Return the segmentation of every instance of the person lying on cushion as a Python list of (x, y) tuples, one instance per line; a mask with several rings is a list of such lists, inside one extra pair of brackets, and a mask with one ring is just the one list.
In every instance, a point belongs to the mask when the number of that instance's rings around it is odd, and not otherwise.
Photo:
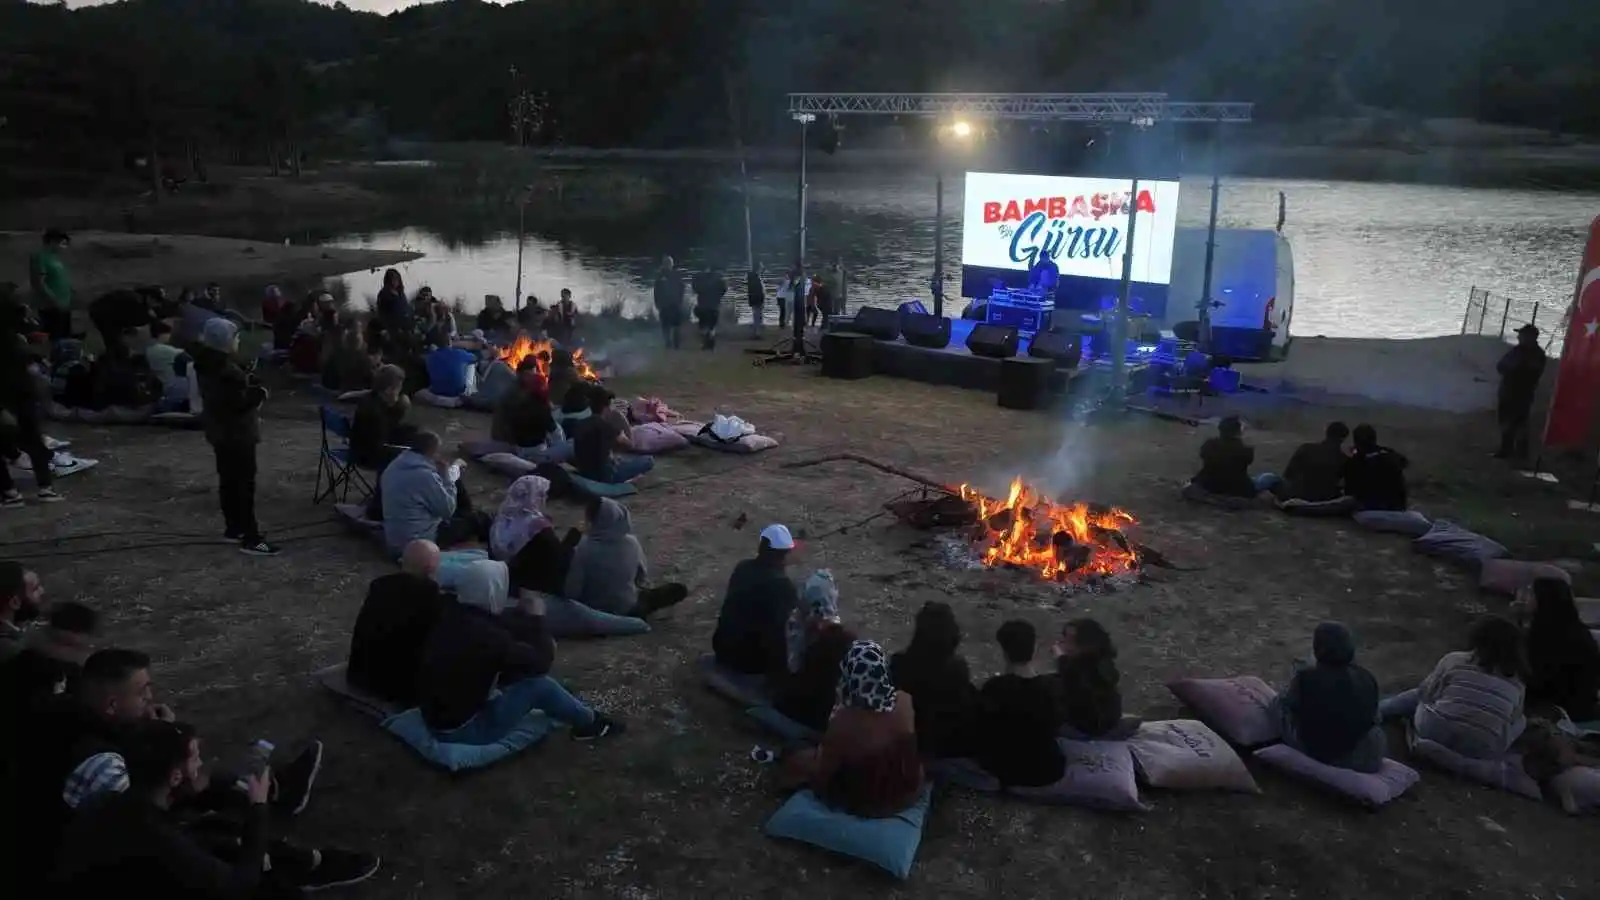
[(1343, 624), (1327, 622), (1318, 625), (1313, 634), (1314, 666), (1299, 666), (1287, 689), (1273, 700), (1273, 713), (1279, 723), (1283, 742), (1322, 764), (1363, 773), (1378, 773), (1388, 750), (1378, 713), (1380, 699), (1377, 682), (1370, 672), (1355, 663), (1356, 644), (1352, 632)]
[(494, 408), (492, 416), (491, 434), (492, 440), (521, 448), (543, 446), (555, 429), (546, 380), (538, 371), (537, 361), (532, 356), (523, 358), (517, 368), (518, 388), (506, 391)]
[(1116, 664), (1116, 651), (1109, 634), (1097, 621), (1086, 617), (1067, 622), (1054, 648), (1063, 724), (1061, 730), (1062, 736), (1077, 740), (1092, 740), (1113, 732), (1121, 723), (1122, 709), (1119, 686), (1120, 676)]
[(631, 517), (626, 507), (609, 498), (592, 498), (587, 505), (585, 513), (587, 529), (573, 550), (562, 595), (599, 612), (644, 619), (685, 599), (688, 592), (684, 585), (675, 582), (648, 588), (648, 571), (642, 546), (631, 530)]
[(792, 787), (807, 787), (825, 804), (854, 816), (865, 818), (888, 818), (903, 812), (915, 802), (922, 788), (924, 774), (916, 742), (913, 698), (897, 689), (890, 674), (888, 658), (878, 643), (859, 639), (850, 646), (839, 674), (836, 706), (819, 745), (784, 758), (784, 781)]
[(452, 398), (465, 396), (475, 385), (475, 376), (478, 357), (474, 352), (454, 346), (453, 337), (440, 328), (436, 328), (428, 333), (430, 349), (425, 358), (430, 393), (440, 397)]
[(491, 556), (508, 563), (513, 591), (532, 590), (556, 596), (563, 595), (573, 552), (583, 535), (579, 529), (569, 529), (565, 539), (557, 538), (554, 526), (544, 509), (551, 487), (549, 479), (536, 475), (527, 475), (517, 479), (508, 490), (491, 526), (489, 548)]
[(1237, 416), (1228, 416), (1218, 422), (1218, 436), (1205, 440), (1200, 449), (1201, 469), (1191, 480), (1192, 484), (1213, 495), (1251, 498), (1265, 490), (1270, 490), (1280, 482), (1279, 476), (1268, 473), (1251, 476), (1249, 469), (1254, 460), (1254, 449), (1243, 441), (1243, 424)]
[(346, 670), (347, 683), (375, 697), (407, 709), (417, 704), (417, 678), (423, 647), (442, 614), (447, 601), (436, 578), (441, 556), (439, 547), (430, 541), (416, 540), (406, 545), (401, 557), (401, 571), (380, 576), (372, 581), (352, 631)]
[(838, 589), (829, 570), (819, 570), (806, 581), (800, 592), (800, 601), (789, 617), (786, 627), (786, 667), (774, 680), (775, 708), (789, 718), (816, 731), (825, 729), (836, 702), (840, 668), (846, 654), (857, 638), (855, 633), (841, 624), (838, 609)]
[(475, 510), (461, 477), (461, 463), (446, 458), (439, 435), (423, 430), (415, 436), (408, 450), (401, 452), (383, 471), (380, 477), (381, 508), (386, 546), (397, 557), (412, 540), (430, 540), (442, 546), (452, 546), (470, 539), (483, 541), (488, 529), (487, 517)]
[(1342, 446), (1351, 431), (1343, 422), (1335, 421), (1327, 426), (1323, 440), (1301, 444), (1293, 454), (1284, 472), (1284, 484), (1280, 492), (1283, 499), (1298, 499), (1310, 502), (1322, 502), (1335, 500), (1344, 495), (1343, 474), (1348, 457)]
[(738, 562), (731, 573), (712, 640), (716, 662), (739, 673), (767, 676), (786, 668), (786, 622), (799, 601), (796, 589), (786, 570), (795, 543), (787, 527), (774, 523), (761, 531), (756, 557)]
[(358, 401), (352, 421), (349, 444), (353, 460), (361, 468), (382, 471), (418, 433), (416, 427), (405, 421), (412, 405), (410, 399), (403, 392), (405, 373), (399, 366), (385, 365), (378, 370), (373, 379), (371, 391)]
[(1526, 634), (1526, 648), (1529, 670), (1526, 704), (1537, 709), (1560, 708), (1573, 722), (1585, 722), (1600, 718), (1600, 647), (1579, 614), (1570, 585), (1561, 579), (1540, 578), (1533, 582), (1531, 593), (1531, 617)]
[(544, 600), (540, 594), (526, 594), (515, 608), (508, 609), (509, 573), (503, 562), (485, 559), (470, 566), (458, 590), (458, 602), (446, 604), (443, 614), (424, 645), (418, 679), (419, 708), (426, 724), (442, 742), (482, 745), (501, 740), (533, 710), (540, 710), (555, 721), (571, 726), (574, 739), (593, 740), (621, 732), (621, 724), (582, 703), (548, 674), (554, 662), (555, 644), (544, 627)]
[(653, 470), (653, 457), (646, 455), (617, 456), (618, 452), (632, 451), (631, 430), (618, 412), (610, 407), (615, 395), (597, 384), (589, 387), (590, 415), (586, 418), (568, 423), (567, 432), (572, 442), (572, 463), (580, 475), (603, 483), (620, 485)]
[(1405, 472), (1409, 462), (1406, 457), (1390, 448), (1379, 445), (1375, 429), (1371, 425), (1361, 424), (1352, 431), (1353, 453), (1345, 462), (1343, 474), (1345, 493), (1355, 498), (1362, 510), (1381, 511), (1405, 511), (1408, 507), (1408, 493)]
[(1050, 678), (1039, 676), (1034, 665), (1037, 639), (1034, 627), (1026, 621), (1013, 620), (1003, 623), (995, 634), (1006, 663), (1006, 671), (985, 681), (980, 693), (973, 759), (1005, 786), (1041, 787), (1057, 783), (1065, 774), (1065, 758), (1057, 741), (1062, 719)]
[(1501, 617), (1486, 617), (1473, 627), (1469, 640), (1471, 650), (1447, 653), (1420, 686), (1384, 700), (1379, 707), (1383, 717), (1411, 717), (1416, 736), (1442, 745), (1460, 755), (1474, 759), (1497, 760), (1503, 757), (1527, 727), (1524, 711), (1526, 665), (1520, 632), (1515, 624)]
[(958, 651), (963, 636), (949, 604), (928, 600), (918, 612), (911, 641), (906, 649), (891, 657), (891, 670), (896, 685), (915, 699), (918, 746), (925, 758), (968, 756), (967, 738), (970, 733), (977, 700), (967, 661)]

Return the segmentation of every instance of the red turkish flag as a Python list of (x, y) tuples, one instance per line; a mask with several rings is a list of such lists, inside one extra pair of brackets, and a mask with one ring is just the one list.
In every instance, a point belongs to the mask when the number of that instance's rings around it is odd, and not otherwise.
[(1544, 436), (1544, 446), (1549, 449), (1584, 448), (1592, 428), (1597, 399), (1600, 395), (1600, 314), (1600, 216), (1591, 225), (1562, 354)]

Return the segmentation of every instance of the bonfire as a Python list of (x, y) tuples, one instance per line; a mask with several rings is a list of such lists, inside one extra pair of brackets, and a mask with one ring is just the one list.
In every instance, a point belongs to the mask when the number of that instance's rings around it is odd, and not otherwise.
[(958, 488), (960, 498), (973, 506), (977, 514), (976, 529), (985, 565), (1025, 568), (1048, 580), (1115, 576), (1138, 571), (1139, 555), (1122, 531), (1136, 521), (1132, 515), (1120, 509), (1082, 503), (1060, 504), (1046, 498), (1017, 478), (1012, 481), (1006, 500), (990, 499), (965, 484)]
[[(519, 336), (512, 345), (499, 351), (499, 358), (515, 369), (526, 358), (531, 356), (536, 359), (539, 373), (548, 379), (550, 358), (555, 348), (553, 342), (546, 340), (531, 340), (525, 336)], [(599, 382), (600, 378), (598, 374), (586, 360), (584, 350), (580, 348), (572, 351), (572, 358), (579, 374), (586, 381)]]

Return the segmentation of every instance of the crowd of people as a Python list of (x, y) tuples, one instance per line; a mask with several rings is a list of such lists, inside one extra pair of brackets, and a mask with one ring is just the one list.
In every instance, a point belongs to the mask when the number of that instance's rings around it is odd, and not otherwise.
[(1201, 468), (1189, 483), (1215, 497), (1250, 499), (1267, 492), (1280, 501), (1298, 500), (1308, 503), (1328, 503), (1348, 498), (1351, 511), (1403, 511), (1408, 509), (1407, 457), (1393, 449), (1379, 444), (1375, 427), (1364, 423), (1353, 429), (1341, 421), (1328, 423), (1322, 440), (1304, 443), (1295, 450), (1282, 474), (1249, 471), (1256, 460), (1254, 448), (1244, 440), (1244, 427), (1237, 415), (1220, 419), (1216, 435), (1204, 441), (1200, 449)]
[[(693, 313), (705, 351), (714, 349), (724, 300), (730, 289), (721, 267), (714, 264), (691, 278), (682, 271), (670, 255), (662, 259), (654, 281), (653, 298), (665, 345), (671, 350), (681, 347), (682, 325), (686, 322), (687, 288), (695, 293)], [(808, 277), (801, 266), (795, 265), (782, 274), (773, 293), (780, 331), (787, 328), (791, 319), (808, 327), (817, 327), (826, 316), (844, 314), (848, 282), (842, 260), (835, 258), (826, 270)], [(763, 269), (758, 262), (746, 274), (746, 301), (751, 311), (751, 336), (758, 338), (762, 335), (766, 316), (767, 291)]]

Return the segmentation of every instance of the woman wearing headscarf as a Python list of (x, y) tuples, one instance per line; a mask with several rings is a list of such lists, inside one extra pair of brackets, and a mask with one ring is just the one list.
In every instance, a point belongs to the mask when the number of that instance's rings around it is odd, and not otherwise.
[(275, 555), (279, 550), (263, 538), (255, 514), (255, 488), (257, 469), (257, 445), (260, 439), (259, 411), (269, 392), (234, 358), (239, 346), (238, 325), (219, 316), (206, 322), (193, 360), (203, 402), (202, 419), (207, 439), (214, 451), (219, 482), (219, 497), (225, 524), (225, 538), (239, 541), (241, 552), (259, 556)]
[(513, 589), (537, 591), (559, 596), (564, 588), (572, 553), (582, 536), (578, 529), (569, 529), (565, 540), (558, 539), (553, 524), (544, 511), (551, 485), (548, 479), (535, 475), (528, 475), (517, 479), (509, 489), (497, 513), (490, 530), (490, 554), (508, 564)]
[(1540, 578), (1532, 584), (1532, 616), (1526, 634), (1526, 653), (1529, 670), (1525, 703), (1531, 708), (1558, 707), (1573, 721), (1590, 721), (1600, 717), (1600, 647), (1579, 614), (1570, 585), (1560, 579)]
[(595, 498), (586, 507), (587, 532), (576, 545), (564, 585), (564, 596), (595, 610), (616, 615), (643, 619), (686, 598), (688, 589), (678, 582), (647, 588), (648, 572), (642, 547), (632, 532), (630, 514), (624, 506), (608, 498)]
[(965, 739), (975, 712), (978, 692), (972, 683), (968, 662), (958, 653), (962, 633), (949, 604), (930, 600), (918, 612), (911, 641), (904, 651), (894, 654), (891, 660), (892, 675), (899, 688), (915, 698), (918, 742), (923, 756), (931, 758), (966, 755)]
[(785, 777), (793, 787), (809, 787), (817, 797), (830, 806), (861, 818), (884, 818), (897, 815), (915, 803), (923, 785), (923, 771), (917, 747), (912, 697), (895, 688), (888, 659), (880, 645), (868, 640), (856, 640), (850, 647), (838, 672), (837, 703), (818, 747), (794, 754), (785, 760)]
[(825, 569), (814, 573), (802, 586), (799, 603), (791, 613), (786, 624), (786, 670), (775, 679), (775, 708), (789, 718), (814, 730), (824, 730), (835, 704), (840, 666), (857, 636), (841, 624), (838, 606), (838, 589), (830, 571)]

